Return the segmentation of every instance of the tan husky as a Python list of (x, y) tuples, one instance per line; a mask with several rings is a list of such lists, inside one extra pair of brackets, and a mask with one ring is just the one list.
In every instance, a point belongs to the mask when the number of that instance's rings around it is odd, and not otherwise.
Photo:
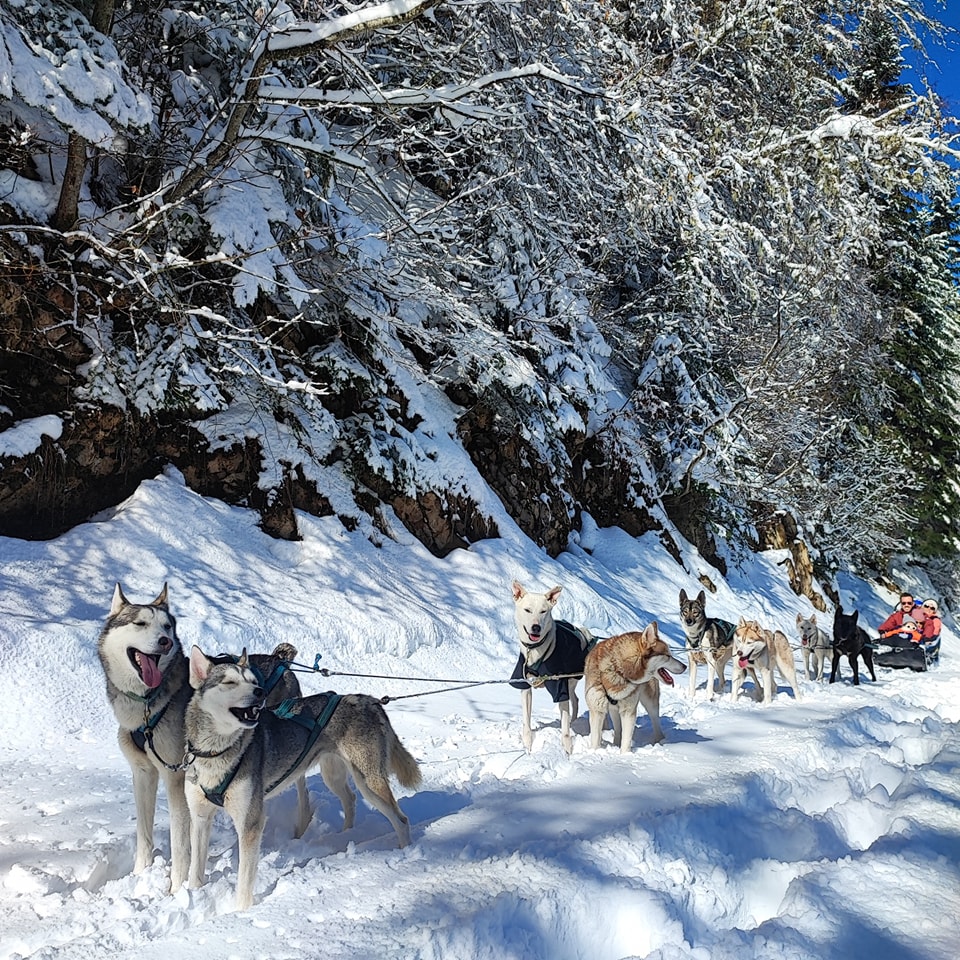
[(788, 638), (780, 630), (772, 631), (763, 628), (755, 621), (749, 621), (741, 617), (734, 636), (733, 650), (734, 670), (731, 693), (731, 699), (736, 702), (747, 669), (759, 674), (762, 687), (762, 701), (770, 704), (774, 695), (774, 665), (792, 689), (796, 700), (802, 699), (796, 676), (794, 657)]
[(654, 744), (664, 739), (659, 716), (660, 679), (672, 686), (674, 682), (671, 674), (682, 674), (687, 666), (672, 656), (666, 643), (658, 637), (658, 624), (654, 621), (641, 632), (628, 632), (600, 642), (588, 653), (585, 664), (585, 696), (589, 710), (591, 749), (599, 749), (605, 717), (609, 711), (614, 731), (614, 745), (623, 753), (630, 752), (639, 704), (642, 703), (651, 721)]

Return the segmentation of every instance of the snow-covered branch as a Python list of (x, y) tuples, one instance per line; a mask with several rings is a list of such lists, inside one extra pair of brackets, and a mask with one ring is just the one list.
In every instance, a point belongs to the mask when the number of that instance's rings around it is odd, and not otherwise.
[(311, 23), (301, 22), (276, 31), (271, 35), (266, 48), (266, 54), (271, 62), (303, 56), (384, 27), (399, 25), (420, 16), (430, 9), (440, 4), (444, 0), (387, 0), (382, 3), (359, 9), (351, 13), (333, 18), (323, 23)]
[[(437, 88), (407, 87), (397, 89), (329, 90), (310, 88), (292, 89), (264, 83), (259, 92), (262, 99), (277, 103), (294, 103), (300, 105), (422, 107), (452, 105), (491, 86), (532, 77), (547, 79), (576, 91), (586, 96), (599, 96), (603, 92), (595, 86), (585, 84), (542, 63), (532, 64), (498, 71), (478, 77), (470, 82), (446, 85)], [(491, 108), (472, 107), (471, 116), (494, 118), (499, 113)]]

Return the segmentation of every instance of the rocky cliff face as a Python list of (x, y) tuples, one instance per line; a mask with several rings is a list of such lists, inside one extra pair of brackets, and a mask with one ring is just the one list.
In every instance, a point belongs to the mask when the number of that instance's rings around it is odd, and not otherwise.
[[(60, 421), (59, 437), (46, 436), (30, 452), (0, 456), (0, 535), (34, 539), (52, 538), (127, 498), (140, 482), (172, 464), (182, 472), (188, 485), (199, 493), (258, 510), (264, 530), (275, 537), (297, 539), (296, 510), (322, 516), (335, 513), (327, 496), (294, 465), (284, 468), (282, 480), (272, 489), (263, 489), (260, 469), (265, 456), (256, 437), (214, 449), (194, 425), (204, 414), (194, 409), (150, 415), (110, 404), (81, 400), (85, 380), (81, 369), (92, 357), (79, 328), (82, 316), (100, 316), (109, 307), (115, 329), (129, 328), (113, 290), (102, 288), (94, 274), (68, 285), (63, 278), (77, 276), (72, 270), (59, 274), (24, 261), (23, 249), (0, 239), (7, 268), (0, 278), (0, 432), (31, 418), (54, 416)], [(584, 508), (603, 524), (617, 524), (636, 534), (653, 526), (645, 511), (627, 507), (626, 473), (595, 444), (572, 440), (563, 464), (546, 463), (516, 425), (499, 418), (489, 403), (465, 393), (456, 399), (465, 411), (456, 425), (457, 437), (477, 469), (524, 532), (553, 556), (562, 551)], [(494, 522), (466, 494), (443, 489), (420, 490), (414, 495), (389, 483), (362, 462), (348, 468), (354, 501), (376, 522), (381, 505), (389, 505), (411, 533), (436, 555), (500, 534)], [(336, 417), (351, 417), (349, 395), (330, 397), (329, 407)], [(356, 524), (356, 517), (342, 516), (345, 525)]]

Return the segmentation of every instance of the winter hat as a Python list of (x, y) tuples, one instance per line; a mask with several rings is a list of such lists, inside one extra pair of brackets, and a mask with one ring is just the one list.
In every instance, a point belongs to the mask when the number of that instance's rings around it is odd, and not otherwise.
[(936, 601), (932, 599), (928, 599), (923, 602), (923, 607), (931, 607), (935, 615), (939, 613), (938, 605)]

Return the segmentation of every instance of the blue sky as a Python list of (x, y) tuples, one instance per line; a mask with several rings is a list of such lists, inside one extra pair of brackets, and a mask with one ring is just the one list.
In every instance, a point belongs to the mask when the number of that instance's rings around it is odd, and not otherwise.
[[(928, 52), (938, 66), (927, 69), (927, 77), (933, 88), (944, 101), (944, 112), (955, 117), (960, 116), (960, 33), (954, 32), (941, 40), (928, 42)], [(944, 5), (931, 0), (927, 0), (925, 6), (928, 12), (938, 20), (956, 31), (960, 31), (960, 0), (950, 0)], [(910, 79), (909, 70), (904, 79)]]

